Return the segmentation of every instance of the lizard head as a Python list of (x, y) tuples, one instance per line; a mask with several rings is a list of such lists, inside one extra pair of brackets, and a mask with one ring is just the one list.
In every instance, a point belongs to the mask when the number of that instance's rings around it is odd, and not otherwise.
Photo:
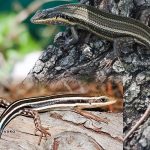
[[(61, 6), (60, 6), (52, 8), (42, 10), (38, 10), (35, 14), (31, 19), (31, 22), (35, 24), (49, 24), (47, 25), (51, 24), (64, 25), (73, 25), (73, 22), (69, 20), (71, 20), (71, 15), (70, 17), (68, 12), (67, 14), (67, 11), (68, 7), (66, 7), (63, 5)], [(68, 6), (67, 4), (66, 6)]]

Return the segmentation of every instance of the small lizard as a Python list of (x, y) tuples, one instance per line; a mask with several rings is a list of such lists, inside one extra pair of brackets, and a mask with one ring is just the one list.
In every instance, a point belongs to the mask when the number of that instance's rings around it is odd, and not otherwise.
[[(130, 18), (114, 15), (95, 8), (94, 7), (82, 4), (65, 4), (67, 5), (62, 5), (54, 8), (46, 9), (37, 11), (35, 15), (31, 18), (31, 22), (37, 24), (45, 24), (50, 25), (48, 24), (61, 25), (68, 25), (72, 27), (74, 27), (78, 26), (95, 34), (101, 38), (104, 39), (111, 41), (114, 41), (114, 50), (117, 48), (118, 44), (117, 45), (118, 40), (123, 38), (125, 42), (129, 43), (132, 41), (144, 45), (149, 49), (150, 47), (150, 28), (137, 20)], [(72, 30), (72, 31), (74, 38), (73, 43), (78, 41), (78, 37), (74, 30)]]
[[(65, 95), (48, 96), (38, 97), (32, 97), (19, 100), (10, 104), (2, 114), (0, 117), (0, 138), (1, 136), (3, 131), (7, 124), (14, 118), (19, 115), (32, 116), (34, 119), (35, 126), (36, 128), (36, 132), (39, 131), (41, 132), (40, 138), (38, 143), (39, 145), (43, 136), (44, 135), (47, 139), (47, 135), (51, 135), (47, 130), (47, 128), (44, 128), (41, 124), (40, 118), (38, 114), (38, 112), (46, 112), (46, 111), (55, 109), (56, 110), (60, 110), (65, 108), (65, 110), (75, 109), (75, 112), (77, 112), (76, 110), (88, 108), (102, 107), (110, 105), (116, 103), (116, 100), (113, 99), (105, 96), (93, 97), (87, 97), (86, 95), (80, 94), (82, 95), (76, 94), (67, 94)], [(101, 120), (106, 123), (108, 122), (104, 119)]]

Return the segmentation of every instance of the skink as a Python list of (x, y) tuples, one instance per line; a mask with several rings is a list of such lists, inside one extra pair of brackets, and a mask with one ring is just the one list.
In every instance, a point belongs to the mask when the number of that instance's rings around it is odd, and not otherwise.
[[(29, 112), (29, 114), (35, 117), (33, 112), (32, 111), (44, 112), (48, 110), (57, 109), (59, 110), (63, 108), (68, 109), (76, 107), (81, 107), (81, 109), (86, 108), (100, 107), (110, 105), (115, 103), (116, 101), (117, 100), (113, 100), (106, 96), (94, 97), (89, 97), (82, 95), (73, 94), (69, 94), (65, 95), (47, 96), (41, 97), (37, 97), (27, 98), (20, 100), (17, 101), (8, 106), (7, 108), (2, 114), (0, 118), (0, 138), (6, 125), (14, 118), (19, 115), (24, 115)], [(37, 127), (39, 131), (44, 133), (45, 135), (49, 133), (39, 124), (39, 125), (35, 123), (36, 129)]]
[(150, 46), (150, 28), (142, 23), (138, 21), (131, 18), (124, 17), (115, 15), (102, 11), (91, 6), (89, 6), (82, 4), (65, 4), (67, 5), (62, 5), (54, 8), (46, 9), (39, 11), (35, 12), (37, 13), (32, 17), (31, 21), (32, 23), (41, 24), (52, 24), (63, 25), (78, 26), (91, 32), (99, 36), (100, 38), (112, 41), (116, 41), (114, 40), (117, 39), (124, 37), (129, 37), (133, 38), (134, 41), (140, 44), (145, 45), (149, 50)]

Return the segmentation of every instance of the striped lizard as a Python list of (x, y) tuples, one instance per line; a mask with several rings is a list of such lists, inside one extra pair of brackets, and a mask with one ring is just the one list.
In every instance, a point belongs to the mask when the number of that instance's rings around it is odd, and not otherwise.
[[(8, 103), (4, 103), (6, 102), (2, 99), (1, 100), (1, 104), (3, 107), (7, 107), (7, 108), (2, 114), (0, 117), (0, 138), (6, 125), (14, 118), (19, 115), (21, 115), (30, 116), (34, 118), (34, 121), (36, 129), (35, 132), (40, 131), (41, 133), (38, 143), (39, 146), (41, 141), (41, 140), (44, 135), (47, 139), (47, 135), (52, 135), (47, 131), (48, 129), (43, 127), (41, 124), (40, 118), (37, 112), (45, 112), (49, 110), (59, 110), (63, 109), (67, 110), (74, 109), (78, 111), (82, 109), (89, 108), (94, 108), (107, 106), (112, 104), (116, 103), (116, 100), (108, 97), (106, 96), (93, 97), (89, 97), (83, 94), (79, 95), (80, 94), (67, 94), (65, 95), (45, 96), (39, 97), (35, 97), (25, 98), (12, 103), (8, 107)], [(107, 120), (105, 119), (101, 119), (101, 121), (107, 123)], [(91, 118), (90, 115), (89, 118)]]

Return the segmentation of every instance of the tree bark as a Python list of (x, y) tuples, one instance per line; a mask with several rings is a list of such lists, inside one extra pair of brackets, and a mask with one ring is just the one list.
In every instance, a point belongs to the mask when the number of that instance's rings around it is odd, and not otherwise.
[(67, 111), (51, 111), (51, 112), (40, 114), (41, 121), (43, 126), (49, 128), (49, 132), (51, 133), (51, 137), (49, 136), (45, 142), (45, 138), (43, 138), (39, 147), (38, 143), (39, 137), (34, 135), (35, 126), (34, 126), (33, 120), (34, 119), (20, 116), (11, 121), (5, 129), (0, 142), (0, 149), (13, 149), (18, 150), (23, 149), (32, 150), (36, 149), (37, 150), (41, 150), (45, 149), (52, 150), (56, 150), (56, 149), (60, 150), (73, 149), (71, 150), (81, 149), (104, 150), (104, 149), (111, 150), (121, 150), (123, 146), (122, 137), (122, 127), (123, 125), (122, 114), (116, 113), (108, 113), (92, 112), (96, 115), (105, 118), (110, 119), (108, 124), (101, 122), (97, 122), (93, 120), (88, 119), (73, 112)]

